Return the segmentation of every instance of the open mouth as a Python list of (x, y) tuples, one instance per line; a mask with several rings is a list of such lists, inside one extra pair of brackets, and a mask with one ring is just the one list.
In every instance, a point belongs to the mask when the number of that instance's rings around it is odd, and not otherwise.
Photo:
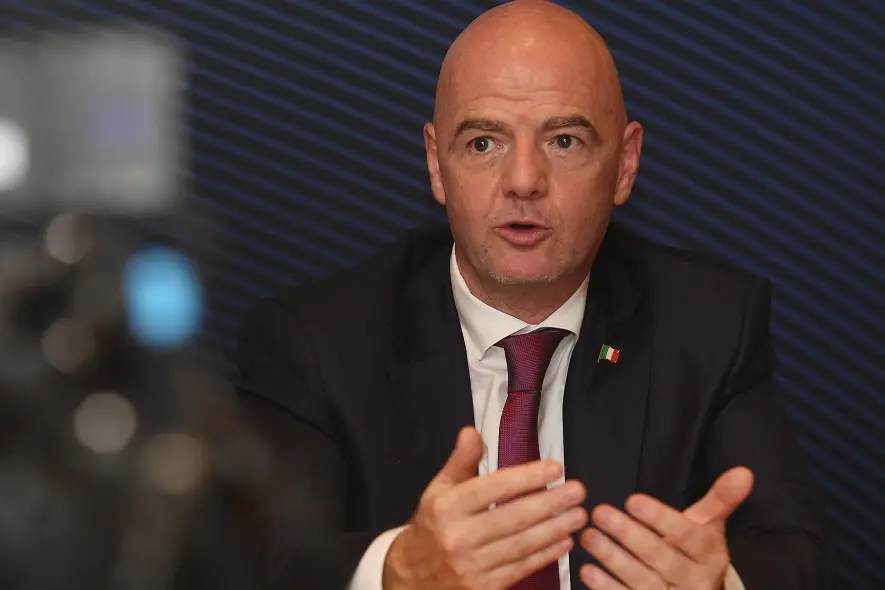
[(495, 232), (503, 239), (513, 245), (523, 247), (533, 246), (547, 239), (551, 233), (550, 229), (541, 225), (530, 222), (511, 222), (497, 227)]

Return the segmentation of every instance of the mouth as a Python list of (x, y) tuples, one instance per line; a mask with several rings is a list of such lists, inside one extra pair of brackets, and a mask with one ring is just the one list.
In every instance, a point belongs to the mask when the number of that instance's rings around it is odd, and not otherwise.
[(516, 219), (502, 224), (496, 227), (518, 230), (545, 230), (549, 229), (548, 227), (529, 219)]
[(515, 220), (495, 227), (494, 230), (497, 235), (513, 246), (524, 247), (530, 247), (539, 243), (548, 237), (553, 232), (550, 228), (530, 220)]

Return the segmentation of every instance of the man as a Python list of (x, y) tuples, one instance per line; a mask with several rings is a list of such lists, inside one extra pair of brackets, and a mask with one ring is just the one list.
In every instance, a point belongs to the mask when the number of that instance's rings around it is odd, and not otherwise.
[(643, 128), (627, 121), (617, 73), (604, 41), (580, 17), (551, 3), (518, 1), (495, 8), (478, 18), (453, 44), (441, 68), (433, 123), (424, 130), (433, 197), (446, 208), (450, 228), (436, 236), (411, 233), (353, 271), (285, 294), (256, 308), (245, 323), (240, 351), (243, 401), (277, 449), (293, 485), (268, 558), (281, 587), (348, 587), (354, 590), (414, 588), (596, 588), (817, 588), (823, 585), (822, 508), (771, 385), (774, 357), (769, 331), (769, 284), (702, 256), (650, 244), (609, 224), (612, 208), (627, 202), (638, 170)]

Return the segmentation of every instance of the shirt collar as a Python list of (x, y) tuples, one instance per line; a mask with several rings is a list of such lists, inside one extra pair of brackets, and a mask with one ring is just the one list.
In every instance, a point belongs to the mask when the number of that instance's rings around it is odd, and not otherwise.
[(450, 271), (454, 300), (464, 333), (470, 347), (478, 353), (480, 358), (500, 340), (515, 333), (531, 331), (543, 327), (561, 328), (579, 335), (584, 316), (589, 278), (589, 274), (574, 294), (559, 308), (537, 325), (531, 325), (492, 307), (481, 301), (471, 293), (460, 272), (453, 247), (450, 262)]

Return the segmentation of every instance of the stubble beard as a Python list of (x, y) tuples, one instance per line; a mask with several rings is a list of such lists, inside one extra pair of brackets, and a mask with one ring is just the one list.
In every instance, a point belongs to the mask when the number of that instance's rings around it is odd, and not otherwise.
[(552, 273), (530, 276), (520, 276), (502, 275), (496, 272), (492, 259), (491, 247), (485, 245), (482, 250), (481, 263), (482, 272), (490, 279), (498, 284), (506, 286), (531, 285), (540, 285), (553, 283), (565, 274), (566, 262), (561, 250), (556, 258), (556, 263)]

